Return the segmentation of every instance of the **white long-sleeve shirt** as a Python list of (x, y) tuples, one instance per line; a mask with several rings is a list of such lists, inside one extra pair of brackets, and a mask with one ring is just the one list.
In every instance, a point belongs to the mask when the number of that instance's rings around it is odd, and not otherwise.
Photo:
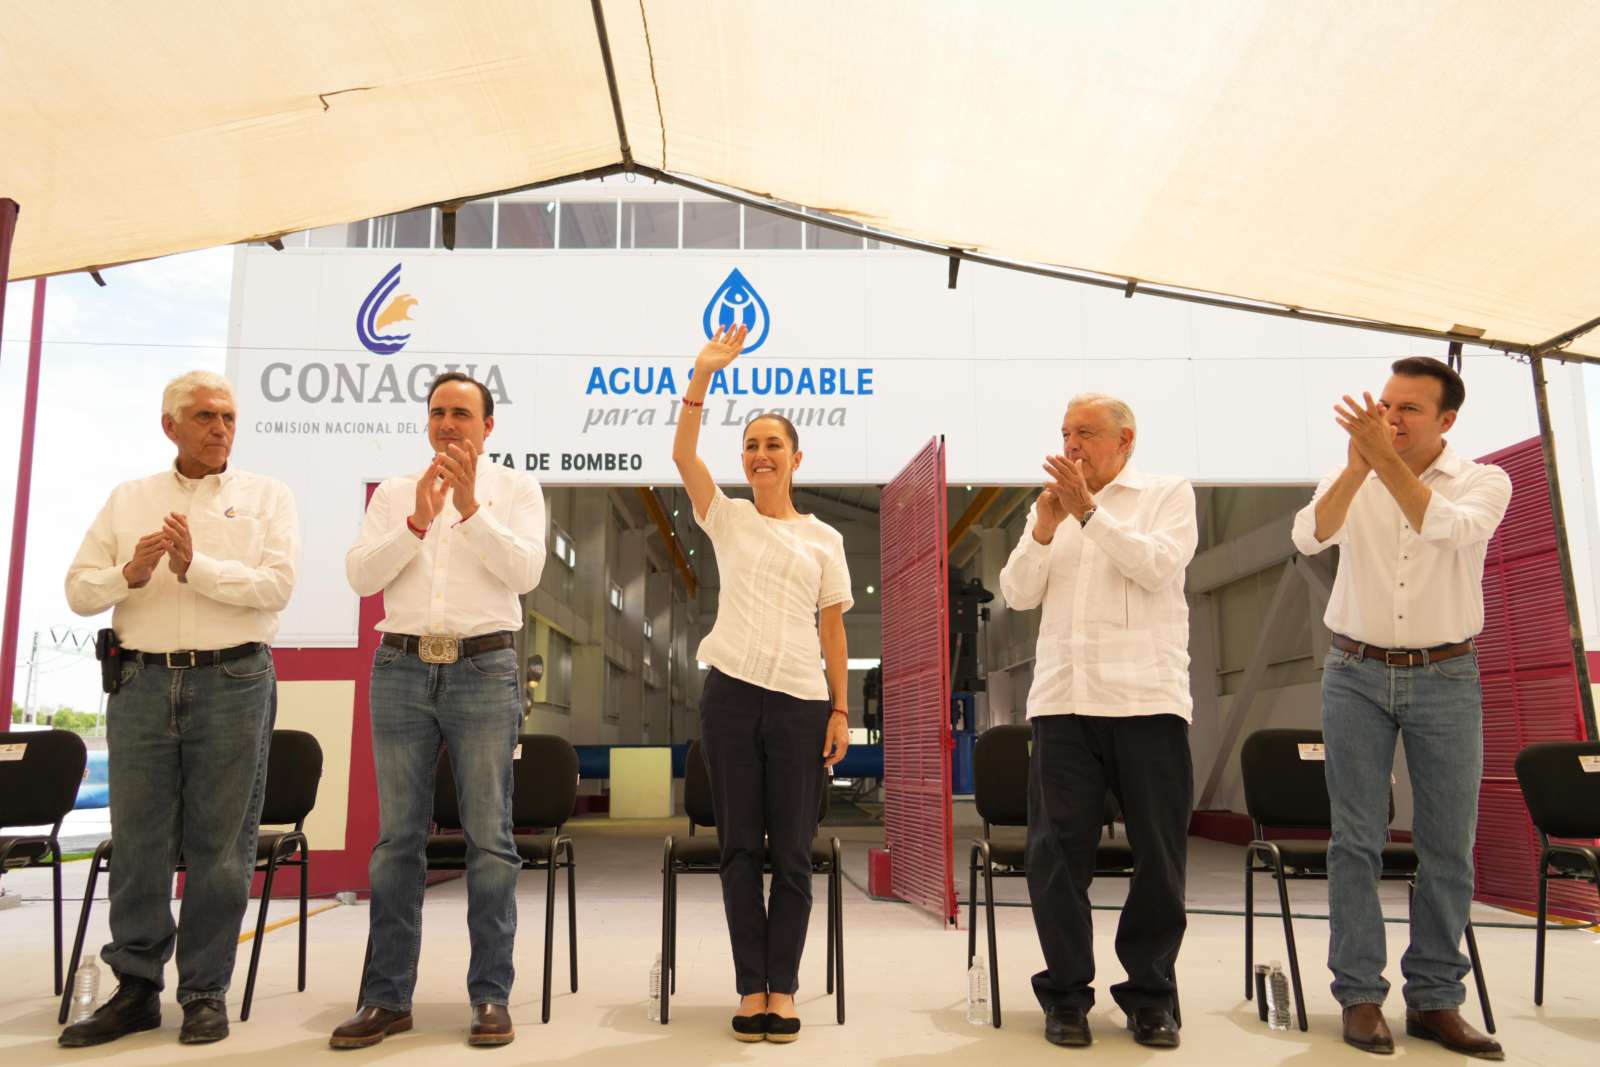
[(415, 511), (416, 474), (388, 479), (377, 488), (369, 502), (358, 541), (346, 554), (347, 577), (352, 588), (361, 596), (384, 592), (385, 615), (376, 628), (383, 632), (464, 637), (524, 628), (519, 596), (537, 587), (546, 559), (546, 512), (542, 490), (535, 476), (480, 459), (474, 488), (479, 507), (469, 520), (461, 520), (450, 494), (422, 540), (409, 530), (406, 519)]
[(1022, 536), (1000, 576), (1001, 592), (1012, 611), (1044, 607), (1026, 715), (1073, 714), (1120, 717), (1168, 713), (1192, 720), (1192, 699), (1189, 686), (1188, 613), (1184, 592), (1185, 575), (1198, 541), (1194, 491), (1182, 478), (1148, 475), (1127, 466), (1095, 496), (1096, 510), (1085, 527), (1069, 516), (1059, 524), (1050, 545), (1041, 544), (1032, 536), (1037, 517), (1036, 503)]
[(1484, 624), (1482, 584), (1487, 547), (1507, 508), (1511, 494), (1510, 477), (1499, 467), (1467, 461), (1447, 446), (1419, 479), (1432, 491), (1420, 531), (1413, 531), (1394, 497), (1372, 472), (1352, 500), (1345, 522), (1325, 543), (1316, 540), (1316, 503), (1339, 476), (1337, 471), (1323, 478), (1311, 502), (1296, 515), (1292, 536), (1296, 549), (1312, 556), (1335, 544), (1341, 546), (1337, 574), (1325, 616), (1327, 628), (1356, 641), (1385, 648), (1420, 649), (1461, 642), (1478, 635)]
[[(198, 480), (186, 478), (173, 469), (116, 487), (92, 524), (68, 572), (65, 585), (68, 604), (78, 615), (91, 616), (113, 608), (112, 627), (125, 647), (150, 652), (222, 649), (249, 642), (272, 642), (277, 630), (278, 615), (290, 599), (299, 558), (300, 544), (294, 498), (286, 485), (270, 477), (230, 469)], [(122, 572), (140, 538), (160, 531), (171, 512), (186, 516), (194, 552), (184, 581), (180, 582), (163, 556), (146, 585), (131, 590)]]

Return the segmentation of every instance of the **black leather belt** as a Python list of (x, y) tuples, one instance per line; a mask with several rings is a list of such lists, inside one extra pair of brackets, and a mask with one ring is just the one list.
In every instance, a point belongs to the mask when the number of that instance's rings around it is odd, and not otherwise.
[(1368, 659), (1382, 660), (1388, 667), (1406, 667), (1425, 666), (1431, 663), (1456, 658), (1470, 653), (1475, 649), (1472, 641), (1437, 646), (1426, 649), (1391, 649), (1360, 643), (1342, 635), (1334, 634), (1332, 638), (1333, 646), (1343, 651)]
[(509, 630), (469, 638), (459, 638), (431, 635), (417, 635), (386, 633), (381, 640), (383, 645), (399, 649), (404, 653), (417, 655), (427, 663), (452, 663), (463, 656), (470, 657), (480, 654), (514, 647), (514, 634)]
[(264, 647), (261, 642), (250, 642), (218, 650), (192, 650), (168, 652), (143, 652), (125, 648), (120, 655), (124, 660), (133, 659), (147, 666), (161, 666), (173, 669), (183, 669), (214, 666), (224, 662), (242, 658), (256, 653)]

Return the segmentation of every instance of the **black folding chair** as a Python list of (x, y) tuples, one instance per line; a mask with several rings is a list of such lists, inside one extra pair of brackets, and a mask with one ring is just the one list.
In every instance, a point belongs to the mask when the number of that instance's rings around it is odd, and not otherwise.
[[(323, 753), (315, 737), (303, 731), (275, 730), (271, 735), (261, 821), (262, 827), (292, 825), (292, 829), (259, 829), (253, 870), (264, 877), (240, 1020), (249, 1019), (275, 871), (281, 866), (300, 868), (298, 990), (305, 990), (307, 950), (307, 892), (309, 869), (309, 849), (302, 825), (315, 805), (322, 769)], [(96, 849), (91, 860), (66, 986), (58, 1014), (58, 1022), (65, 1023), (69, 1009), (72, 979), (79, 964), (99, 877), (109, 871), (113, 856), (113, 839), (106, 839)], [(182, 872), (186, 866), (180, 855), (175, 869)]]
[[(1529, 812), (1540, 838), (1539, 876), (1534, 997), (1535, 1005), (1542, 1005), (1549, 880), (1588, 882), (1600, 891), (1600, 854), (1593, 843), (1600, 835), (1600, 741), (1539, 743), (1523, 748), (1515, 762), (1515, 769)], [(1582, 839), (1589, 843), (1576, 843), (1573, 839)], [(1551, 841), (1561, 837), (1569, 841)]]
[(48, 835), (0, 835), (0, 875), (12, 869), (50, 867), (53, 881), (54, 991), (58, 996), (63, 991), (61, 850), (59, 836), (64, 817), (73, 809), (86, 766), (87, 754), (83, 739), (70, 731), (55, 729), (46, 731), (12, 732), (0, 736), (0, 747), (9, 750), (0, 761), (0, 828), (52, 826)]
[[(1277, 884), (1299, 1029), (1306, 1032), (1308, 1026), (1287, 888), (1287, 879), (1326, 881), (1331, 811), (1321, 750), (1324, 735), (1318, 730), (1268, 729), (1251, 734), (1242, 748), (1240, 759), (1247, 809), (1253, 824), (1253, 838), (1245, 851), (1245, 998), (1253, 999), (1253, 874), (1272, 873)], [(1418, 855), (1410, 843), (1389, 842), (1382, 847), (1380, 879), (1407, 882), (1409, 910), (1418, 869)], [(1468, 921), (1464, 935), (1487, 1031), (1494, 1034), (1495, 1026), (1472, 923)], [(1314, 837), (1267, 837), (1268, 828), (1318, 834)], [(1390, 820), (1394, 813), (1392, 790), (1389, 799)]]
[[(973, 840), (969, 857), (969, 930), (967, 966), (970, 970), (976, 951), (978, 875), (983, 874), (983, 898), (988, 946), (990, 993), (994, 1028), (1000, 1028), (1002, 1021), (995, 929), (993, 883), (994, 877), (1026, 877), (1025, 856), (1031, 726), (1019, 724), (992, 727), (979, 736), (974, 747), (974, 803), (983, 822), (982, 837)], [(1103, 817), (1108, 834), (1097, 846), (1094, 877), (1132, 877), (1133, 870), (1132, 850), (1126, 841), (1115, 838), (1114, 820), (1119, 815), (1114, 797), (1107, 792)]]
[[(663, 913), (661, 958), (660, 1021), (664, 1026), (669, 1020), (670, 994), (675, 991), (675, 961), (677, 918), (677, 875), (720, 873), (720, 843), (712, 836), (696, 836), (696, 828), (716, 826), (709, 775), (698, 739), (690, 743), (685, 756), (684, 804), (688, 822), (688, 837), (665, 837), (663, 859)], [(824, 838), (819, 834), (813, 841), (811, 852), (811, 872), (828, 875), (827, 992), (835, 996), (837, 1022), (842, 1025), (846, 1017), (843, 933), (841, 845), (837, 837)], [(819, 801), (819, 825), (827, 815), (829, 791), (825, 778)]]
[[(575, 860), (571, 838), (560, 831), (575, 811), (579, 771), (576, 751), (566, 739), (554, 735), (526, 734), (519, 736), (513, 760), (512, 820), (514, 841), (524, 870), (546, 870), (545, 925), (541, 1022), (548, 1023), (551, 1014), (554, 910), (558, 869), (567, 870), (567, 885), (571, 992), (578, 990), (577, 930), (575, 900)], [(436, 768), (433, 808), (434, 831), (424, 847), (427, 871), (466, 871), (470, 846), (461, 824), (455, 778), (447, 751), (441, 751)], [(357, 999), (358, 1007), (371, 954), (369, 943)]]

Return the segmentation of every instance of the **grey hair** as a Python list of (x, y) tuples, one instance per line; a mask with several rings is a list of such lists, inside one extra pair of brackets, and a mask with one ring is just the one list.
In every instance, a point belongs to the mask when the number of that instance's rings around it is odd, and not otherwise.
[(1069, 401), (1067, 411), (1080, 406), (1093, 405), (1102, 407), (1118, 429), (1128, 429), (1134, 432), (1134, 441), (1130, 444), (1128, 456), (1132, 456), (1137, 440), (1137, 425), (1135, 416), (1130, 406), (1121, 399), (1102, 393), (1089, 392), (1076, 395)]
[(193, 404), (195, 394), (199, 391), (208, 389), (221, 391), (233, 398), (232, 384), (224, 377), (213, 372), (196, 370), (184, 373), (167, 384), (162, 396), (162, 411), (176, 422), (181, 422), (184, 410)]

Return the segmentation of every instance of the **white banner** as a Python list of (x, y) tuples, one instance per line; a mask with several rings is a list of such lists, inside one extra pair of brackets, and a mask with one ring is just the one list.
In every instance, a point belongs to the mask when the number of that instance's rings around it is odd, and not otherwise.
[[(229, 366), (240, 408), (236, 462), (287, 481), (297, 494), (307, 545), (306, 575), (283, 623), (286, 643), (343, 644), (354, 639), (355, 601), (343, 581), (342, 557), (360, 522), (364, 484), (426, 465), (426, 389), (437, 372), (460, 368), (483, 380), (496, 398), (489, 459), (536, 473), (546, 486), (672, 484), (671, 441), (693, 355), (719, 322), (745, 321), (755, 342), (711, 387), (701, 450), (719, 481), (738, 483), (742, 424), (763, 410), (781, 410), (800, 428), (803, 484), (880, 484), (932, 435), (945, 435), (951, 484), (1033, 484), (1043, 455), (1060, 447), (1059, 423), (1068, 397), (1085, 390), (1115, 393), (1130, 402), (1139, 420), (1139, 465), (1210, 484), (1309, 484), (1343, 457), (1330, 406), (1343, 392), (1381, 389), (1390, 360), (1439, 347), (1365, 331), (1322, 327), (1082, 287), (1022, 274), (966, 266), (950, 291), (943, 261), (890, 251), (419, 251), (248, 247), (237, 254)], [(1480, 454), (1537, 432), (1525, 370), (1496, 355), (1469, 361), (1469, 405), (1453, 443), (1467, 455)]]

